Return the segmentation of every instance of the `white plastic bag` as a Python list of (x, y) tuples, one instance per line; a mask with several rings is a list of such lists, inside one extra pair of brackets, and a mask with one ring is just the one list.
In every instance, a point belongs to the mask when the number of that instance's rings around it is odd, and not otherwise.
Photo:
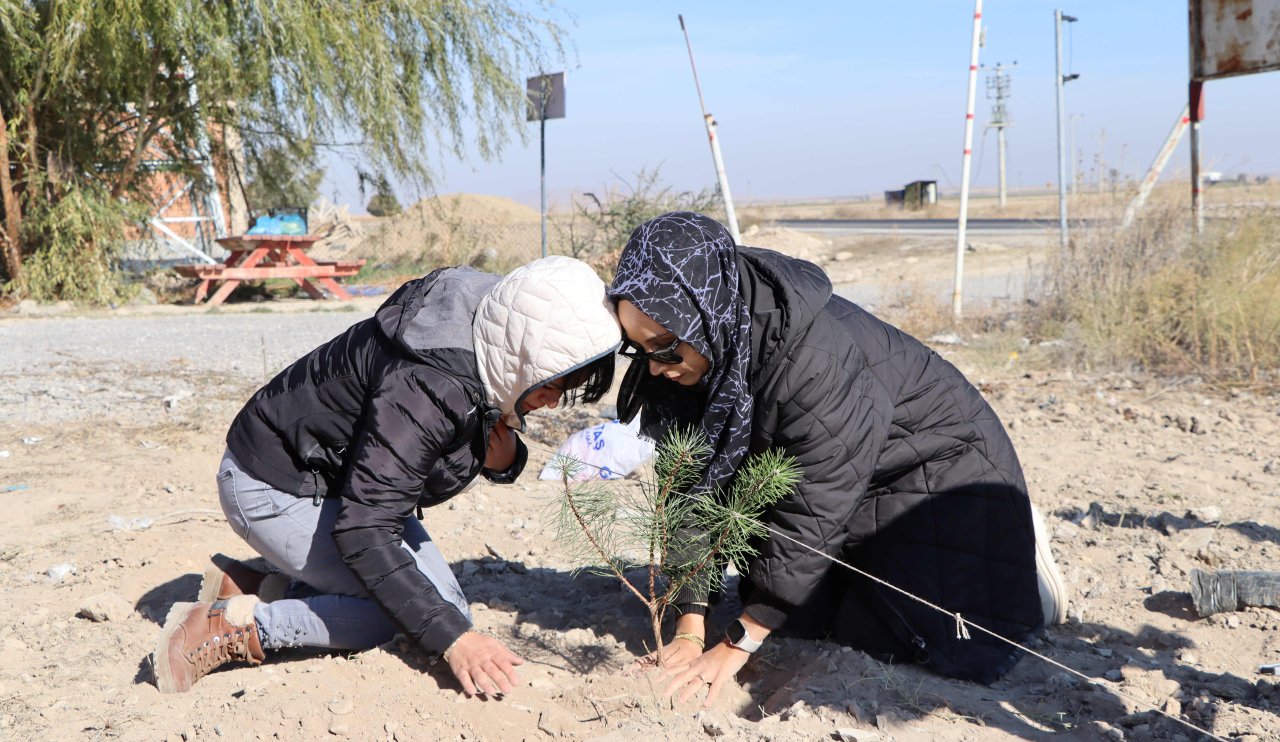
[(654, 455), (655, 444), (638, 436), (639, 422), (638, 416), (631, 427), (615, 421), (605, 422), (574, 433), (559, 447), (557, 454), (543, 469), (538, 478), (542, 480), (560, 480), (563, 459), (568, 459), (573, 470), (571, 477), (572, 481), (585, 481), (591, 479), (617, 479), (625, 477)]

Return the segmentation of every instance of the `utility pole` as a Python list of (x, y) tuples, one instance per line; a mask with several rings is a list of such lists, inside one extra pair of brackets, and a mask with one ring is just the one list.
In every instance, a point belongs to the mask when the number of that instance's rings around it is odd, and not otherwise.
[(960, 320), (962, 309), (962, 293), (963, 265), (966, 246), (967, 213), (968, 207), (972, 153), (972, 141), (979, 52), (982, 42), (981, 24), (982, 14), (982, 0), (975, 0), (970, 60), (968, 80), (961, 181), (961, 191), (958, 222), (953, 299), (953, 318)]
[(1057, 107), (1058, 163), (1058, 179), (1060, 234), (1060, 246), (1065, 252), (1069, 243), (1066, 191), (1067, 168), (1066, 163), (1066, 128), (1064, 118), (1065, 114), (1063, 90), (1065, 83), (1078, 78), (1078, 74), (1063, 74), (1062, 27), (1063, 22), (1073, 23), (1077, 21), (1075, 17), (1063, 14), (1061, 10), (1054, 10), (1056, 62), (1055, 82)]
[(1012, 125), (1004, 101), (1011, 97), (1011, 80), (1007, 70), (1017, 66), (1015, 61), (1008, 69), (998, 62), (987, 80), (987, 98), (996, 100), (992, 107), (990, 123), (987, 128), (995, 128), (997, 132), (998, 156), (998, 204), (1002, 210), (1007, 204), (1006, 152), (1005, 129)]
[(1078, 119), (1083, 118), (1084, 114), (1073, 113), (1068, 116), (1069, 125), (1070, 187), (1070, 193), (1073, 198), (1077, 193), (1078, 175), (1077, 170), (1079, 157), (1079, 153), (1076, 147), (1076, 129), (1075, 124)]
[(686, 42), (695, 84), (708, 136), (718, 183), (726, 214), (727, 228), (736, 244), (741, 242), (736, 215), (723, 162), (719, 141), (716, 131), (717, 124), (711, 113), (707, 112), (700, 86), (690, 40), (682, 15), (677, 15)]

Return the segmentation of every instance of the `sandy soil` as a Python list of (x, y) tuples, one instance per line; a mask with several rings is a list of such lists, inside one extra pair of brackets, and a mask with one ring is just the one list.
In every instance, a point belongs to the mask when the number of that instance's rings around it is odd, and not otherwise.
[[(1030, 656), (994, 687), (942, 679), (910, 666), (888, 666), (830, 643), (772, 639), (710, 713), (659, 701), (653, 679), (622, 672), (645, 649), (646, 620), (636, 599), (605, 578), (578, 575), (542, 516), (556, 489), (534, 476), (566, 434), (603, 419), (607, 405), (555, 411), (534, 421), (527, 437), (534, 454), (523, 481), (506, 488), (485, 483), (426, 515), (426, 525), (458, 573), (479, 623), (525, 657), (524, 686), (502, 700), (465, 700), (450, 675), (402, 640), (356, 654), (279, 653), (262, 667), (219, 670), (179, 697), (156, 693), (146, 659), (171, 603), (194, 599), (209, 554), (252, 555), (221, 519), (213, 480), (227, 423), (264, 378), (374, 309), (379, 298), (340, 305), (299, 301), (232, 304), (213, 312), (198, 307), (160, 306), (96, 313), (26, 307), (0, 319), (0, 492), (8, 524), (0, 539), (0, 739), (313, 739), (331, 736), (378, 740), (699, 739), (788, 740), (1195, 739), (1194, 731), (1152, 711), (1156, 709), (1225, 738), (1280, 738), (1280, 685), (1257, 673), (1258, 664), (1280, 661), (1280, 612), (1260, 608), (1199, 619), (1188, 596), (1190, 570), (1275, 569), (1280, 546), (1280, 396), (1271, 390), (1211, 390), (1192, 381), (1048, 371), (1052, 348), (1034, 345), (993, 364), (990, 343), (939, 346), (984, 392), (1011, 430), (1070, 590), (1070, 622), (1048, 631), (1033, 649), (1093, 680)], [(950, 266), (946, 244), (843, 242), (766, 232), (751, 242), (814, 258), (840, 281), (934, 280)], [(1028, 253), (1008, 246), (987, 252), (1024, 265)], [(732, 616), (730, 600), (712, 618), (718, 628)]]

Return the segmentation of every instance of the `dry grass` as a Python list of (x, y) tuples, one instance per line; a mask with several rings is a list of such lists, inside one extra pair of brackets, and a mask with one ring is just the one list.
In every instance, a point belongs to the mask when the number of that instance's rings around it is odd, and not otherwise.
[[(958, 195), (949, 193), (936, 204), (918, 211), (886, 206), (881, 197), (801, 200), (785, 202), (757, 202), (742, 207), (739, 212), (749, 210), (756, 220), (823, 218), (865, 219), (956, 219), (959, 211)], [(1049, 186), (1010, 193), (1005, 207), (1001, 208), (993, 191), (985, 189), (970, 194), (969, 218), (1025, 218), (1055, 220), (1059, 214), (1056, 187)], [(1257, 184), (1240, 184), (1229, 182), (1209, 186), (1205, 192), (1206, 211), (1212, 215), (1234, 216), (1268, 203), (1273, 208), (1280, 203), (1280, 181)], [(1118, 204), (1121, 211), (1136, 190), (1132, 183), (1116, 189), (1098, 187), (1091, 183), (1082, 185), (1069, 201), (1072, 217), (1089, 213), (1112, 213)], [(1154, 191), (1153, 200), (1186, 200), (1189, 194), (1185, 180), (1171, 180), (1160, 184)]]
[(1201, 239), (1194, 238), (1185, 205), (1166, 201), (1149, 205), (1144, 217), (1125, 230), (1114, 220), (1096, 220), (1092, 227), (1073, 232), (1070, 250), (1053, 260), (1047, 273), (1043, 301), (1034, 320), (1042, 330), (1071, 336), (1079, 360), (1087, 366), (1137, 367), (1163, 374), (1196, 375), (1210, 381), (1255, 383), (1275, 379), (1280, 366), (1280, 218), (1261, 210), (1211, 224)]

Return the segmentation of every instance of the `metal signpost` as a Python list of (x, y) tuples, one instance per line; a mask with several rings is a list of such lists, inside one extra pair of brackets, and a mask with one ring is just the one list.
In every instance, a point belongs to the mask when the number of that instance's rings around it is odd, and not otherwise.
[(1189, 100), (1192, 202), (1193, 215), (1197, 233), (1203, 229), (1203, 211), (1200, 168), (1200, 123), (1204, 116), (1203, 83), (1208, 80), (1280, 69), (1280, 16), (1280, 0), (1189, 0), (1190, 64)]
[(718, 138), (715, 130), (717, 125), (712, 115), (706, 111), (687, 30), (684, 23), (682, 15), (678, 15), (681, 28), (684, 34), (693, 72), (694, 80), (708, 135), (719, 187), (722, 197), (726, 214), (726, 226), (735, 242), (740, 244), (740, 237), (736, 215), (722, 158)]
[(545, 124), (548, 119), (564, 118), (566, 114), (565, 97), (565, 73), (560, 72), (527, 78), (527, 95), (528, 99), (527, 120), (540, 122), (540, 161), (541, 231), (541, 256), (546, 257), (548, 253), (547, 244), (547, 214)]

